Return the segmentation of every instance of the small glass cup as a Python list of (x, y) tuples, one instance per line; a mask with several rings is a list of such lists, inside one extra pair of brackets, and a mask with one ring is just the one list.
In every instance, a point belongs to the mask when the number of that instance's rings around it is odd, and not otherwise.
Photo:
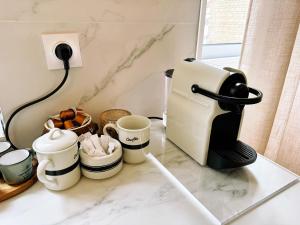
[[(103, 134), (103, 129), (105, 125), (109, 123), (116, 124), (116, 121), (121, 118), (125, 116), (131, 115), (131, 112), (128, 111), (123, 109), (111, 109), (105, 111), (100, 114), (100, 130), (99, 128), (100, 135)], [(118, 139), (118, 134), (115, 129), (111, 128), (108, 128), (107, 131), (110, 136), (116, 139)]]

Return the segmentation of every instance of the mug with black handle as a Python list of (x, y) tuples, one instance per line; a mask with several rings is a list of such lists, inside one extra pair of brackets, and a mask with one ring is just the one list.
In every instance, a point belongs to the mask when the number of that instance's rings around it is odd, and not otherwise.
[(115, 129), (119, 136), (119, 140), (122, 146), (124, 155), (123, 157), (125, 162), (134, 164), (139, 163), (145, 161), (147, 152), (148, 152), (148, 148), (150, 140), (150, 133), (151, 121), (146, 117), (138, 115), (128, 115), (130, 116), (125, 116), (117, 120), (116, 124), (110, 123), (106, 124), (103, 129), (103, 133), (108, 136), (107, 128), (111, 128)]

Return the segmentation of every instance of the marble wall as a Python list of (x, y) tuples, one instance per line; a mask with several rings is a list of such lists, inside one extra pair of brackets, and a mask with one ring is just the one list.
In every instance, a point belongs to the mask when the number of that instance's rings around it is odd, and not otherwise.
[(49, 115), (55, 114), (62, 109), (74, 106), (80, 106), (93, 116), (94, 121), (98, 122), (99, 113), (106, 109), (117, 107), (125, 108), (137, 114), (160, 116), (162, 112), (163, 92), (163, 71), (174, 66), (176, 60), (195, 56), (198, 24), (198, 16), (200, 4), (200, 0), (189, 0), (185, 1), (177, 0), (91, 0), (87, 1), (81, 0), (76, 1), (66, 0), (0, 0), (0, 106), (3, 110), (6, 119), (15, 108), (25, 102), (40, 96), (54, 88), (61, 80), (63, 76), (63, 70), (49, 71), (46, 64), (41, 38), (41, 33), (74, 32), (80, 33), (80, 43), (83, 62), (83, 67), (72, 69), (67, 83), (61, 91), (50, 99), (29, 108), (20, 113), (15, 119), (10, 131), (14, 141), (20, 147), (29, 147), (34, 139), (41, 134), (43, 123)]

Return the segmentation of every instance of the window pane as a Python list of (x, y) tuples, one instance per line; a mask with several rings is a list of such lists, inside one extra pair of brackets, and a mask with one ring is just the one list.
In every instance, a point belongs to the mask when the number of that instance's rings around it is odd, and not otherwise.
[(204, 62), (222, 68), (226, 66), (238, 68), (239, 61), (245, 28), (250, 0), (207, 0), (205, 16), (205, 22), (203, 35), (202, 54), (201, 58), (202, 58)]
[(207, 0), (206, 18), (205, 22), (204, 37), (204, 44), (210, 44), (233, 43), (241, 43), (243, 38), (244, 29), (246, 21), (249, 2), (249, 0)]

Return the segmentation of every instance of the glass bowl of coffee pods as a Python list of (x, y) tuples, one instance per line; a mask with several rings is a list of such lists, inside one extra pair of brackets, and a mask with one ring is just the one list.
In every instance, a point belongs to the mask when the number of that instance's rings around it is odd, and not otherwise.
[(64, 110), (59, 113), (59, 114), (52, 116), (50, 116), (48, 120), (44, 123), (45, 132), (47, 132), (51, 130), (49, 129), (56, 128), (65, 129), (73, 131), (78, 135), (84, 134), (84, 133), (88, 132), (95, 133), (95, 124), (92, 123), (92, 119), (90, 115), (81, 110), (74, 108), (69, 108), (71, 109)]

